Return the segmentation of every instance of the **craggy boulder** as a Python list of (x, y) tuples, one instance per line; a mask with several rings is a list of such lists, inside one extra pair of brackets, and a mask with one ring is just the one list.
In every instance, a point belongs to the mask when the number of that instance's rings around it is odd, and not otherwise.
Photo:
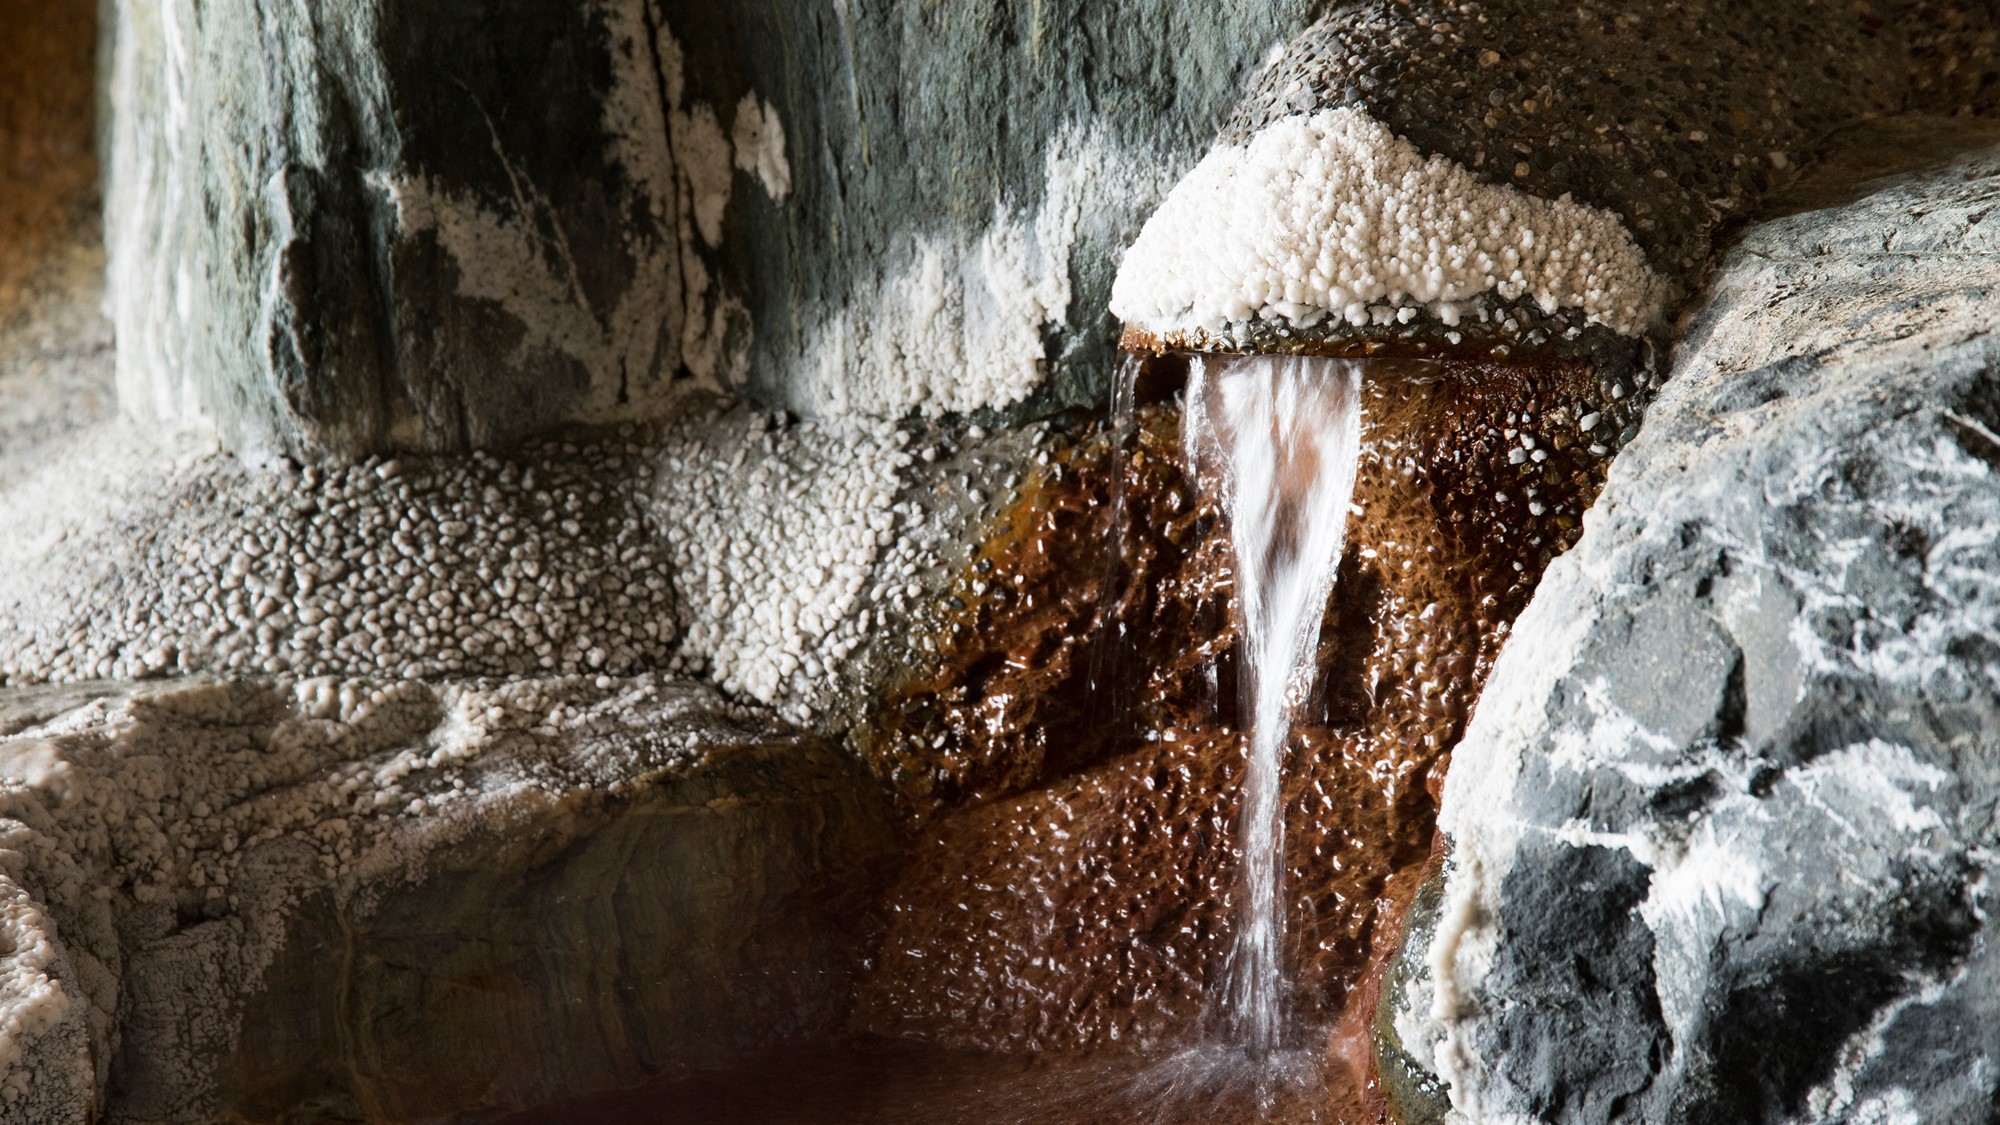
[(2000, 334), (2000, 228), (1990, 216), (2000, 184), (2000, 150), (1988, 149), (1852, 201), (1758, 225), (1726, 257), (1639, 436), (1615, 464), (1578, 547), (1552, 566), (1495, 670), (1447, 782), (1440, 822), (1451, 846), (1436, 907), (1420, 911), (1377, 1027), (1383, 1062), (1407, 1119), (1512, 1122), (1988, 1121), (2000, 1091), (2000, 964), (1988, 923), (2000, 780)]

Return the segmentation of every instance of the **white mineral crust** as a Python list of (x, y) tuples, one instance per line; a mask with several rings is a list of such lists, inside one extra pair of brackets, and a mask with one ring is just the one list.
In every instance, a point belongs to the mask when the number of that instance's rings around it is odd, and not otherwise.
[(1308, 326), (1334, 315), (1358, 327), (1371, 321), (1370, 306), (1422, 307), (1447, 325), (1456, 325), (1464, 304), (1490, 293), (1509, 302), (1529, 297), (1545, 311), (1580, 309), (1589, 321), (1628, 335), (1641, 334), (1662, 316), (1671, 287), (1647, 265), (1644, 253), (1615, 214), (1565, 200), (1547, 200), (1507, 186), (1482, 182), (1472, 171), (1441, 156), (1428, 156), (1358, 109), (1342, 108), (1280, 119), (1241, 145), (1217, 146), (1174, 188), (1125, 256), (1112, 291), (1111, 311), (1126, 322), (1161, 335), (1264, 319)]

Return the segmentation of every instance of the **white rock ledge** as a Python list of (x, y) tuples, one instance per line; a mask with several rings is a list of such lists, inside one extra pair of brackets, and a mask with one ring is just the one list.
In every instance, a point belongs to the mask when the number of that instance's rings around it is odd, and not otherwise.
[(1162, 337), (1262, 319), (1309, 327), (1335, 316), (1358, 328), (1371, 322), (1370, 305), (1423, 310), (1449, 327), (1458, 324), (1463, 304), (1490, 292), (1507, 301), (1531, 298), (1547, 313), (1569, 308), (1624, 335), (1640, 335), (1660, 321), (1671, 298), (1671, 285), (1650, 267), (1643, 252), (1616, 214), (1568, 201), (1543, 199), (1503, 185), (1483, 182), (1468, 169), (1441, 156), (1427, 156), (1359, 109), (1338, 108), (1278, 120), (1241, 145), (1217, 146), (1174, 188), (1127, 252), (1113, 288), (1110, 310), (1127, 323)]
[(385, 1115), (400, 1120), (517, 1109), (641, 1083), (663, 1069), (826, 1029), (844, 1011), (853, 922), (869, 894), (872, 866), (891, 844), (888, 809), (857, 764), (827, 744), (723, 701), (713, 688), (651, 676), (440, 683), (322, 679), (44, 687), (0, 692), (0, 1125), (276, 1120), (309, 1103), (340, 1119)]

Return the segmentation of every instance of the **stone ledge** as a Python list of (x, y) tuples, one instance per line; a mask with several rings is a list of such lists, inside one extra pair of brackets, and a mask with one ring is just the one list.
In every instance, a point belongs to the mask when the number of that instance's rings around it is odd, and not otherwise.
[(322, 680), (78, 686), (12, 692), (0, 706), (9, 874), (47, 919), (38, 929), (62, 960), (32, 988), (67, 1008), (51, 1032), (20, 1037), (36, 1096), (0, 1107), (0, 1120), (160, 1122), (360, 1117), (510, 1109), (642, 1082), (673, 1068), (829, 1029), (841, 1016), (876, 866), (895, 844), (888, 805), (855, 763), (828, 745), (723, 702), (711, 689), (654, 678), (433, 684)]

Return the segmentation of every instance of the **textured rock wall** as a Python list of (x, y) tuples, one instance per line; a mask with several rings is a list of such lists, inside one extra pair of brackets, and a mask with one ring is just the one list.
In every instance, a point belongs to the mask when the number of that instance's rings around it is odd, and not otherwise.
[(1553, 565), (1495, 670), (1447, 782), (1440, 822), (1452, 845), (1439, 908), (1410, 957), (1415, 976), (1390, 1023), (1410, 1058), (1448, 1083), (1450, 1106), (1472, 1121), (1987, 1121), (1996, 1099), (1996, 967), (1988, 921), (2000, 749), (2000, 339), (1990, 295), (2000, 277), (1991, 202), (2000, 185), (2000, 150), (1990, 149), (1852, 202), (1757, 226), (1727, 258), (1639, 437), (1616, 463), (1577, 548)]
[(493, 445), (569, 422), (628, 420), (671, 411), (677, 379), (745, 392), (763, 402), (828, 417), (958, 411), (1017, 403), (1054, 372), (1053, 403), (1095, 401), (1115, 331), (1103, 311), (1113, 260), (1146, 208), (1214, 129), (1256, 61), (1305, 23), (1307, 4), (1231, 5), (1195, 16), (1149, 1), (1016, 10), (1004, 5), (752, 5), (613, 0), (577, 5), (347, 1), (334, 6), (119, 2), (109, 7), (108, 229), (123, 399), (130, 408), (172, 417), (209, 414), (237, 446), (338, 452)]
[(171, 416), (209, 413), (237, 444), (358, 451), (394, 445), (449, 448), (500, 441), (561, 421), (603, 420), (652, 404), (677, 365), (677, 213), (659, 69), (642, 4), (380, 4), (175, 3), (108, 6), (107, 226), (122, 396), (129, 408)]
[(1618, 214), (1657, 268), (1685, 286), (1703, 270), (1716, 228), (1817, 155), (1829, 131), (1865, 117), (1904, 112), (1967, 113), (1994, 106), (1995, 14), (1984, 4), (1904, 0), (1860, 7), (1804, 0), (1749, 6), (1706, 0), (1664, 5), (1584, 3), (1556, 7), (1524, 0), (1468, 4), (1451, 0), (1377, 0), (1340, 5), (1289, 48), (1284, 59), (1261, 76), (1222, 136), (1237, 143), (1283, 117), (1342, 105), (1364, 110), (1427, 153), (1442, 154), (1492, 181), (1514, 185), (1543, 200), (1567, 197)]
[(1272, 50), (1303, 28), (1319, 5), (1304, 1), (1187, 5), (1139, 0), (1021, 5), (982, 0), (952, 4), (717, 4), (684, 1), (667, 6), (668, 19), (685, 41), (707, 45), (688, 56), (689, 83), (721, 108), (755, 90), (783, 120), (791, 156), (793, 201), (771, 213), (756, 199), (727, 232), (717, 268), (724, 287), (740, 287), (758, 325), (747, 374), (753, 395), (813, 414), (852, 410), (880, 416), (1007, 405), (1050, 381), (1040, 403), (1100, 403), (1117, 328), (1104, 311), (1117, 258), (1153, 204), (1211, 138), (1246, 81)]
[(1993, 111), (2000, 96), (2000, 25), (1989, 5), (1910, 1), (1854, 7), (1804, 0), (1750, 6), (1707, 0), (1661, 5), (1435, 0), (1371, 0), (1336, 5), (1261, 70), (1215, 146), (1149, 220), (1121, 267), (1112, 308), (1132, 326), (1134, 343), (1227, 350), (1484, 347), (1499, 355), (1556, 351), (1620, 369), (1647, 364), (1637, 336), (1666, 341), (1666, 320), (1706, 270), (1717, 233), (1821, 156), (1834, 129), (1891, 113), (1968, 114)]
[[(428, 853), (421, 878), (379, 891), (358, 908), (337, 903), (337, 892), (306, 896), (290, 919), (286, 943), (244, 1006), (234, 1050), (218, 1068), (219, 1101), (249, 1119), (283, 1120), (311, 1102), (400, 1120), (445, 1118), (544, 1105), (581, 1092), (625, 1088), (769, 1046), (826, 1037), (842, 1026), (876, 872), (892, 853), (886, 803), (845, 756), (827, 744), (782, 739), (759, 746), (706, 745), (700, 765), (631, 785), (636, 796), (575, 828), (509, 824), (493, 838)], [(142, 1048), (123, 1056), (132, 1090), (149, 1091), (160, 1061)], [(138, 1003), (158, 998), (139, 988)]]
[(710, 689), (659, 679), (546, 679), (480, 684), (332, 680), (15, 690), (0, 695), (0, 997), (0, 1121), (30, 1125), (82, 1122), (409, 1118), (526, 1107), (578, 1093), (635, 1085), (663, 1071), (837, 1026), (877, 865), (894, 844), (886, 803), (851, 758), (721, 701)]
[[(671, 1010), (642, 1011), (634, 1039), (559, 1050), (547, 997), (580, 989), (624, 1021), (631, 998), (592, 974), (672, 974), (662, 960), (566, 963), (527, 982), (538, 923), (602, 939), (611, 921), (550, 905), (639, 851), (675, 857), (606, 892), (661, 951), (728, 941), (657, 906), (727, 892), (696, 870), (706, 861), (819, 869), (786, 820), (689, 844), (673, 816), (565, 844), (546, 818), (502, 822), (529, 852), (481, 854), (421, 835), (459, 781), (497, 818), (521, 796), (541, 812), (652, 762), (654, 715), (603, 697), (661, 670), (704, 672), (723, 690), (835, 726), (861, 711), (890, 664), (954, 640), (937, 625), (975, 530), (1065, 438), (976, 427), (1099, 400), (1115, 328), (1103, 311), (1119, 249), (1252, 81), (1220, 153), (1246, 147), (1294, 113), (1344, 115), (1312, 135), (1351, 168), (1436, 173), (1424, 205), (1477, 204), (1472, 242), (1575, 232), (1679, 286), (1695, 281), (1715, 225), (1786, 175), (1825, 128), (1872, 110), (1980, 107), (1994, 92), (1990, 12), (1907, 3), (1895, 19), (1801, 0), (1769, 10), (1706, 3), (1634, 12), (1515, 4), (1347, 3), (1285, 51), (1316, 5), (752, 4), (699, 2), (112, 4), (108, 132), (112, 297), (127, 406), (214, 418), (237, 447), (310, 454), (511, 444), (560, 424), (683, 418), (493, 459), (450, 456), (269, 472), (201, 452), (171, 474), (153, 434), (104, 425), (3, 485), (0, 584), (0, 672), (10, 684), (211, 671), (262, 678), (228, 687), (288, 719), (193, 723), (201, 751), (268, 783), (265, 749), (282, 751), (281, 822), (245, 792), (198, 808), (202, 786), (127, 750), (186, 718), (135, 708), (41, 715), (6, 796), (37, 861), (7, 868), (8, 1003), (35, 1032), (9, 1082), (81, 1113), (117, 1058), (116, 1111), (144, 1121), (325, 1103), (416, 1115), (628, 1081), (706, 1049)], [(1984, 387), (1982, 169), (1960, 194), (1885, 196), (1858, 218), (1774, 229), (1745, 253), (1605, 521), (1619, 521), (1561, 570), (1536, 629), (1481, 721), (1454, 823), (1464, 855), (1434, 933), (1457, 951), (1405, 988), (1414, 1090), (1435, 1067), (1468, 1112), (1601, 1119), (1633, 1108), (1718, 1121), (1807, 1112), (1838, 1119), (1982, 1097), (1979, 1077), (1900, 1087), (1866, 1068), (1939, 1075), (1961, 1061), (1941, 1027), (1983, 1024), (1980, 959), (1965, 952), (1977, 900), (1986, 652), (1979, 438), (2000, 431)], [(1593, 351), (1589, 270), (1542, 294), (1479, 263), (1464, 276), (1501, 294), (1493, 309), (1328, 308), (1375, 344), (1415, 332), (1530, 353), (1574, 333), (1600, 380), (1557, 413), (1517, 423), (1520, 403), (1461, 412), (1487, 469), (1463, 499), (1533, 535), (1546, 499), (1524, 490), (1550, 453), (1603, 458), (1631, 436), (1633, 339)], [(993, 764), (1023, 809), (1074, 783), (1164, 800), (1152, 769), (1190, 744), (1135, 744), (1115, 771), (964, 739), (902, 749), (891, 776), (983, 788)], [(397, 679), (396, 699), (465, 702), (465, 712), (356, 750), (305, 674)], [(96, 836), (57, 817), (40, 746), (75, 736), (138, 764), (90, 791), (146, 813)], [(954, 938), (968, 874), (1006, 911), (1052, 869), (1024, 862), (1013, 885), (969, 867), (914, 872), (907, 932)], [(352, 913), (315, 877), (388, 840), (444, 865)], [(470, 1037), (493, 1084), (424, 1079), (438, 1049), (398, 1013), (434, 1004), (530, 1048)], [(250, 966), (233, 947), (258, 913), (226, 897), (237, 847), (265, 858), (288, 898)], [(494, 790), (445, 761), (492, 695), (499, 718), (553, 731), (501, 746)], [(104, 847), (165, 865), (116, 877), (161, 896), (117, 925), (77, 889), (103, 878)], [(1001, 924), (923, 1000), (1043, 952)], [(1399, 247), (1434, 232), (1381, 180), (1342, 184)], [(994, 870), (1035, 852), (995, 845), (1054, 806), (990, 827), (995, 802), (954, 821)], [(637, 730), (580, 779), (562, 764), (571, 722)], [(832, 1010), (826, 997), (775, 985), (746, 1009), (772, 1027)], [(1396, 822), (1401, 863), (1420, 853), (1429, 795), (1401, 775)], [(1374, 899), (1335, 917), (1343, 975), (1376, 934)], [(1571, 756), (1511, 775), (1506, 717)], [(1858, 890), (1828, 898), (1835, 859), (1799, 844), (1852, 831)], [(1348, 844), (1381, 836), (1338, 792), (1312, 804)], [(315, 968), (350, 951), (380, 958), (333, 999)], [(271, 980), (279, 990), (222, 1018), (197, 1001)], [(889, 991), (887, 1026), (956, 1016)], [(493, 912), (509, 924), (478, 950), (441, 937)], [(1129, 810), (1111, 805), (1090, 845), (1114, 854)], [(891, 427), (883, 419), (999, 408), (1001, 415)], [(962, 682), (935, 689), (940, 714), (973, 713)], [(1122, 1032), (1131, 1011), (1107, 1000), (1088, 1027)], [(1776, 854), (1804, 849), (1819, 867), (1786, 881)], [(1173, 250), (1211, 248), (1200, 225), (1165, 231)], [(1077, 672), (1072, 636), (1034, 674)], [(1623, 722), (1599, 728), (1598, 664)], [(1074, 867), (1060, 892), (1096, 895), (1095, 868)], [(254, 849), (226, 834), (238, 822), (279, 833)], [(1937, 860), (1898, 852), (1899, 832), (1923, 835)], [(1939, 232), (1879, 250), (1892, 224)], [(712, 389), (751, 403), (701, 416)], [(440, 982), (500, 982), (477, 1001)], [(1514, 222), (1522, 198), (1559, 223)], [(1701, 366), (1761, 354), (1748, 373)], [(1823, 931), (1827, 963), (1796, 958)], [(1820, 1008), (1828, 973), (1848, 1007)]]

